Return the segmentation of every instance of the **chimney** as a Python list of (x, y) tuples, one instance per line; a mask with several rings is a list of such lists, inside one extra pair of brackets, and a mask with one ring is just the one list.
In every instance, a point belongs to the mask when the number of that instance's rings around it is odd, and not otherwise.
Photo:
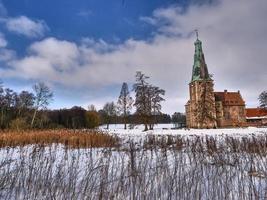
[(240, 90), (238, 90), (238, 94), (240, 94)]
[(227, 93), (227, 90), (224, 90), (224, 93)]

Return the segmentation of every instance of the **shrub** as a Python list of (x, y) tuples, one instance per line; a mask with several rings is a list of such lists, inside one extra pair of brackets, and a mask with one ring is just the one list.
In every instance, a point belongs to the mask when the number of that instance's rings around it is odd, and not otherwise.
[(86, 122), (87, 128), (92, 129), (97, 127), (98, 125), (99, 127), (100, 122), (100, 118), (99, 114), (95, 111), (90, 111), (86, 112)]
[(10, 124), (10, 129), (19, 131), (20, 130), (25, 130), (29, 128), (29, 124), (27, 122), (24, 118), (17, 118), (13, 120), (12, 120)]

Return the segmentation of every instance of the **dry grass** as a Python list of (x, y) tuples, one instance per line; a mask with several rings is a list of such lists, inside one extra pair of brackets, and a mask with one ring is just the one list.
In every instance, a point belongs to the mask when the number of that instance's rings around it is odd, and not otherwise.
[[(61, 145), (40, 146), (36, 145), (31, 148), (26, 147), (14, 149), (4, 148), (0, 150), (0, 199), (6, 200), (13, 199), (55, 199), (59, 200), (72, 199), (179, 199), (229, 199), (256, 200), (267, 199), (267, 135), (259, 135), (242, 137), (220, 136), (198, 136), (188, 137), (150, 135), (140, 142), (130, 139), (121, 142), (125, 150), (110, 148), (97, 149), (93, 148), (76, 149), (68, 148), (62, 149)], [(49, 131), (64, 134), (80, 134), (72, 131), (62, 130), (64, 131)], [(30, 132), (20, 133), (28, 136)], [(94, 134), (90, 132), (85, 134)]]
[(119, 145), (119, 139), (116, 137), (108, 134), (93, 130), (82, 131), (64, 130), (45, 130), (41, 131), (37, 130), (33, 130), (29, 131), (8, 131), (0, 132), (0, 148), (6, 147), (10, 147), (23, 146), (34, 144), (41, 145), (62, 144), (68, 147), (74, 148), (107, 147), (115, 147)]

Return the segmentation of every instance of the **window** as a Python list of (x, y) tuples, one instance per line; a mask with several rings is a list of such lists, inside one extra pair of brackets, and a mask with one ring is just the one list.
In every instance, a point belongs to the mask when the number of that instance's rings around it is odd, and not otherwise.
[(230, 120), (231, 118), (230, 117), (230, 113), (229, 112), (225, 112), (225, 118), (226, 120)]

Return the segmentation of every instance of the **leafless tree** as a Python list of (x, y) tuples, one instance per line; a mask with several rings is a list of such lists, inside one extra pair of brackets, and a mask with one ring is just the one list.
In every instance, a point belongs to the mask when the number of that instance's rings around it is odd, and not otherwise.
[(263, 108), (267, 108), (267, 91), (263, 91), (259, 96), (259, 98), (258, 98), (260, 103), (260, 107)]
[(33, 86), (34, 94), (34, 101), (35, 99), (34, 106), (34, 111), (31, 123), (31, 127), (33, 127), (37, 112), (40, 108), (42, 109), (46, 109), (47, 107), (53, 99), (53, 93), (49, 87), (42, 82), (38, 83)]
[(19, 116), (23, 110), (30, 109), (34, 106), (34, 94), (27, 91), (22, 91), (18, 96), (18, 101), (17, 103), (18, 111)]
[(109, 102), (105, 104), (103, 108), (104, 114), (105, 122), (107, 126), (107, 129), (109, 129), (109, 125), (111, 121), (112, 118), (116, 117), (117, 113), (117, 108), (114, 102)]
[(121, 91), (118, 100), (117, 105), (118, 103), (118, 109), (121, 114), (122, 112), (124, 123), (124, 129), (128, 128), (127, 127), (126, 125), (127, 123), (127, 117), (130, 113), (130, 111), (132, 108), (133, 100), (130, 94), (127, 83), (124, 82), (122, 85)]
[(97, 111), (95, 105), (92, 104), (88, 106), (88, 111)]
[(3, 88), (3, 86), (0, 86), (0, 98), (1, 116), (1, 128), (9, 127), (8, 126), (9, 122), (12, 117), (12, 113), (11, 110), (13, 109), (11, 108), (16, 106), (17, 94), (12, 90), (8, 88)]

